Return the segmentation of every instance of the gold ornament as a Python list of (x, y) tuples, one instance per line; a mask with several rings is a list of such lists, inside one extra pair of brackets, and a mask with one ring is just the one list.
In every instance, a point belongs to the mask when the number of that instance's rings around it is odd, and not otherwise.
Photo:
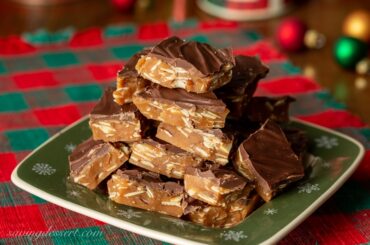
[(318, 49), (322, 48), (325, 45), (326, 41), (326, 37), (321, 33), (320, 33), (315, 30), (307, 30), (304, 36), (304, 42), (307, 47), (313, 49)]
[(370, 75), (370, 59), (368, 58), (366, 58), (362, 60), (357, 63), (356, 68), (356, 72), (361, 75)]
[(344, 35), (345, 35), (359, 39), (365, 42), (369, 42), (370, 40), (370, 12), (365, 10), (358, 10), (349, 14), (346, 18), (343, 25), (343, 31)]

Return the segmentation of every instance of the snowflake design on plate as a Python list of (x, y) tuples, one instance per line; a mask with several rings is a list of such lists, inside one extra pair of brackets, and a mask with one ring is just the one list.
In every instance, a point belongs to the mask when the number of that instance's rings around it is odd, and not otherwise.
[(331, 163), (326, 161), (324, 161), (322, 165), (322, 167), (326, 168), (330, 168), (331, 167)]
[(74, 190), (71, 190), (67, 191), (67, 194), (73, 197), (80, 197), (80, 193), (78, 191)]
[(314, 191), (319, 191), (320, 189), (319, 184), (316, 184), (306, 183), (304, 184), (303, 184), (299, 186), (298, 187), (298, 193), (305, 193), (309, 194), (313, 192)]
[(244, 234), (244, 231), (238, 231), (228, 230), (230, 231), (225, 231), (220, 234), (221, 237), (225, 240), (231, 240), (237, 242), (238, 242), (243, 239), (246, 239), (248, 236)]
[(119, 210), (117, 211), (117, 215), (126, 217), (127, 219), (136, 218), (140, 218), (141, 216), (141, 212), (137, 211), (135, 211), (132, 209), (128, 209), (126, 210)]
[(76, 145), (72, 143), (68, 143), (70, 144), (65, 145), (64, 149), (68, 152), (70, 153), (75, 149)]
[(315, 139), (316, 145), (318, 148), (332, 149), (334, 147), (339, 145), (338, 143), (338, 139), (334, 137), (322, 136), (319, 138), (317, 138)]
[(188, 224), (186, 222), (180, 219), (175, 219), (167, 217), (159, 217), (162, 219), (166, 220), (175, 225), (178, 227), (182, 228), (186, 228), (184, 227)]
[(278, 213), (278, 209), (273, 208), (269, 208), (265, 210), (264, 209), (264, 214), (269, 216), (270, 214), (271, 216)]
[(143, 223), (144, 226), (146, 226), (150, 224), (151, 222), (151, 220), (150, 219), (146, 219)]
[(57, 171), (53, 167), (46, 163), (35, 163), (37, 164), (33, 165), (32, 170), (33, 171), (38, 174), (41, 175), (45, 175), (43, 176), (49, 175), (49, 176), (55, 173)]

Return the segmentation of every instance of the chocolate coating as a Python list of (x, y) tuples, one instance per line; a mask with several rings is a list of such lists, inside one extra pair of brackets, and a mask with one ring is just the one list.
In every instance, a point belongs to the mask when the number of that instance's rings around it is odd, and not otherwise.
[(289, 143), (280, 127), (271, 120), (267, 120), (258, 131), (254, 133), (249, 137), (239, 146), (236, 164), (237, 170), (242, 164), (242, 168), (247, 170), (247, 178), (256, 181), (256, 188), (258, 193), (267, 201), (271, 199), (279, 189), (284, 188), (286, 184), (298, 180), (304, 176), (304, 171), (302, 163), (299, 160), (297, 156), (292, 150)]
[(207, 44), (191, 41), (186, 42), (178, 37), (171, 37), (164, 40), (154, 47), (153, 47), (148, 56), (154, 56), (166, 61), (166, 62), (175, 67), (180, 67), (192, 73), (200, 73), (204, 76), (212, 75), (221, 71), (226, 63), (232, 65), (235, 63), (231, 49), (216, 49)]
[(272, 119), (273, 121), (281, 123), (289, 121), (289, 108), (290, 104), (296, 100), (290, 96), (274, 97), (265, 97), (261, 96), (259, 97), (257, 96), (252, 98), (248, 104), (246, 109), (245, 114), (250, 121), (253, 122), (263, 123), (268, 119)]
[(147, 88), (141, 95), (146, 96), (153, 98), (165, 100), (173, 102), (180, 106), (189, 107), (193, 107), (194, 105), (198, 107), (207, 107), (218, 108), (222, 111), (224, 111), (226, 107), (222, 100), (217, 99), (216, 95), (212, 92), (202, 93), (202, 94), (187, 92), (182, 89), (171, 89), (164, 87), (155, 85)]
[[(108, 150), (103, 148), (105, 143), (103, 141), (99, 140), (96, 141), (91, 138), (89, 138), (89, 139), (78, 145), (69, 156), (70, 170), (74, 172), (79, 170), (80, 169), (89, 162), (87, 158), (84, 158), (88, 155), (86, 153), (90, 151), (94, 151), (94, 149), (99, 148), (101, 148), (101, 151)], [(103, 151), (102, 154), (104, 154)]]
[(115, 89), (111, 87), (110, 87), (105, 90), (105, 91), (102, 97), (93, 109), (90, 114), (90, 115), (94, 116), (95, 115), (106, 115), (104, 116), (118, 114), (128, 112), (136, 112), (138, 111), (135, 105), (131, 103), (127, 104), (119, 105), (118, 104), (114, 102), (112, 93), (113, 93)]

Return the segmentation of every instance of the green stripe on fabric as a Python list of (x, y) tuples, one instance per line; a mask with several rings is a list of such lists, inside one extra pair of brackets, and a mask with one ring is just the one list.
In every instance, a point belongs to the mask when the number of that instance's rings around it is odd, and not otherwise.
[(30, 129), (16, 130), (8, 131), (4, 132), (5, 136), (7, 137), (13, 151), (33, 150), (49, 138), (49, 136), (46, 130), (42, 128), (34, 128)]
[(325, 105), (325, 107), (339, 109), (344, 109), (346, 108), (345, 104), (339, 102), (335, 100), (329, 92), (325, 91), (320, 91), (316, 93), (315, 92), (315, 96), (319, 99), (323, 101)]
[(113, 37), (118, 37), (130, 35), (136, 32), (136, 29), (134, 25), (119, 25), (115, 26), (108, 26), (108, 27), (104, 29), (104, 36), (108, 38)]
[(46, 53), (42, 55), (43, 58), (46, 63), (49, 67), (61, 67), (65, 66), (78, 64), (79, 62), (75, 54), (71, 52), (61, 52), (57, 53)]
[(33, 195), (31, 195), (32, 198), (36, 204), (40, 204), (47, 203), (47, 201), (37, 196)]
[(0, 63), (0, 74), (2, 74), (6, 73), (6, 69), (3, 62), (1, 60)]
[(91, 101), (93, 101), (99, 99), (102, 95), (102, 91), (103, 91), (102, 87), (96, 84), (89, 84), (87, 85), (71, 86), (64, 88), (66, 93), (67, 93), (71, 100), (78, 102)]
[(47, 235), (51, 238), (55, 245), (61, 245), (80, 244), (85, 245), (83, 244), (90, 245), (92, 244), (97, 245), (107, 245), (108, 243), (105, 238), (104, 233), (97, 227), (90, 227), (86, 228), (83, 228), (67, 230), (57, 231), (51, 232)]
[(8, 206), (27, 205), (34, 202), (31, 194), (28, 193), (17, 187), (10, 182), (4, 182), (0, 183), (0, 207)]
[(187, 39), (190, 40), (204, 43), (208, 43), (210, 42), (207, 36), (203, 35), (197, 35), (193, 36)]
[(290, 62), (289, 61), (287, 62), (283, 62), (282, 66), (283, 68), (287, 73), (287, 74), (291, 74), (291, 75), (295, 74), (299, 74), (301, 73), (301, 69), (298, 67), (294, 65)]
[(262, 39), (262, 36), (258, 33), (255, 31), (244, 31), (243, 33), (246, 37), (252, 41), (257, 41)]
[(0, 112), (15, 112), (24, 110), (29, 108), (28, 107), (27, 102), (26, 102), (22, 93), (8, 93), (0, 95)]
[(189, 19), (181, 22), (171, 21), (169, 24), (169, 26), (172, 28), (170, 29), (176, 30), (188, 28), (196, 28), (198, 24), (198, 21), (195, 19)]
[(364, 129), (359, 129), (360, 133), (369, 141), (370, 141), (370, 128), (362, 128)]
[(144, 47), (143, 45), (133, 44), (132, 45), (128, 45), (117, 47), (113, 47), (111, 50), (114, 56), (118, 58), (126, 60), (130, 58), (136, 53), (142, 50)]
[(71, 38), (74, 32), (74, 28), (69, 28), (56, 32), (51, 33), (43, 29), (41, 29), (33, 33), (26, 33), (21, 36), (28, 42), (32, 44), (39, 45), (51, 44), (55, 44), (59, 43), (66, 42)]

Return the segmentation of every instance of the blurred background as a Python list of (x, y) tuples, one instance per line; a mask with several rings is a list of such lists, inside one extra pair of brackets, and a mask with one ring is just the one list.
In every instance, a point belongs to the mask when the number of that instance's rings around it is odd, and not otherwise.
[(369, 47), (370, 31), (370, 0), (309, 0), (305, 1), (273, 0), (249, 0), (245, 1), (231, 0), (160, 0), (56, 0), (0, 0), (0, 37), (29, 32), (33, 32), (41, 28), (50, 31), (56, 31), (66, 28), (83, 29), (96, 26), (102, 27), (113, 24), (129, 22), (134, 23), (142, 23), (173, 20), (180, 22), (186, 19), (191, 18), (202, 20), (221, 18), (233, 19), (241, 22), (244, 26), (255, 29), (266, 37), (272, 40), (285, 52), (295, 65), (299, 66), (305, 75), (313, 78), (329, 90), (337, 100), (346, 104), (351, 111), (363, 118), (365, 122), (370, 123)]

